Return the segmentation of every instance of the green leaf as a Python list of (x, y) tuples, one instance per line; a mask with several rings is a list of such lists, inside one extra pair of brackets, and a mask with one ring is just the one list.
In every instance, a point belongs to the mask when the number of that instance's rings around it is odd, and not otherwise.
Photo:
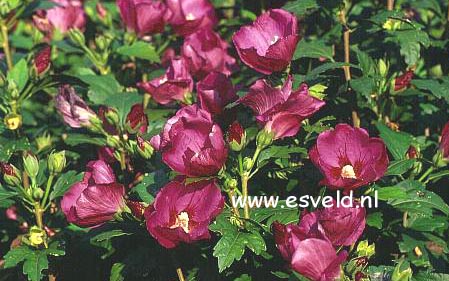
[(13, 248), (4, 256), (5, 264), (4, 263), (4, 268), (11, 268), (16, 266), (20, 263), (24, 261), (27, 257), (33, 253), (31, 249), (27, 246), (18, 246), (20, 247)]
[(12, 140), (0, 137), (0, 161), (7, 162), (12, 155), (13, 154), (18, 151), (22, 151), (29, 150), (31, 146), (27, 138), (21, 138), (17, 140)]
[(127, 115), (130, 111), (131, 107), (134, 105), (142, 102), (142, 96), (140, 95), (136, 92), (126, 92), (124, 93), (119, 93), (111, 95), (106, 99), (104, 104), (117, 110), (120, 120), (121, 123), (124, 124)]
[(295, 16), (301, 17), (314, 11), (320, 8), (316, 0), (298, 0), (296, 1), (291, 1), (286, 3), (282, 8), (295, 14), (297, 15)]
[(384, 141), (388, 149), (395, 159), (398, 160), (405, 159), (408, 150), (413, 141), (413, 137), (411, 135), (404, 132), (396, 132), (392, 130), (385, 125), (377, 121), (376, 126), (380, 133), (380, 136)]
[(449, 101), (449, 80), (443, 78), (441, 82), (439, 80), (433, 79), (420, 79), (414, 80), (416, 79), (412, 80), (412, 84), (416, 87), (421, 90), (430, 92), (433, 95), (438, 98), (444, 98), (448, 103)]
[(295, 223), (299, 221), (300, 214), (298, 208), (287, 208), (284, 201), (279, 201), (275, 208), (260, 208), (254, 209), (251, 213), (251, 218), (255, 221), (259, 223), (265, 222), (268, 230), (273, 222), (277, 221), (283, 224)]
[(449, 216), (449, 207), (439, 195), (425, 189), (423, 185), (419, 181), (406, 180), (394, 186), (381, 188), (377, 190), (379, 200), (387, 200), (388, 204), (402, 211), (408, 211), (432, 215), (431, 209), (438, 210)]
[(19, 62), (14, 65), (13, 69), (8, 72), (7, 77), (8, 80), (13, 80), (17, 86), (17, 89), (21, 92), (25, 86), (29, 78), (28, 73), (28, 68), (27, 63), (25, 59), (21, 59)]
[(333, 61), (333, 51), (331, 46), (327, 46), (323, 41), (316, 40), (312, 41), (309, 41), (301, 40), (298, 44), (293, 57), (294, 60), (306, 57), (309, 58), (321, 58), (323, 57)]
[(368, 214), (366, 220), (366, 224), (372, 227), (379, 228), (377, 229), (382, 229), (383, 219), (383, 214), (380, 212), (377, 212)]
[(407, 227), (413, 229), (417, 231), (426, 232), (433, 232), (437, 231), (442, 232), (448, 228), (448, 223), (447, 218), (440, 216), (430, 216), (422, 214), (411, 213), (408, 217), (407, 222)]
[(0, 183), (0, 202), (4, 201), (5, 200), (16, 196), (17, 194), (17, 192), (10, 190), (5, 189)]
[(373, 77), (375, 75), (377, 67), (373, 59), (365, 52), (358, 50), (356, 50), (357, 57), (359, 64), (360, 68), (365, 76)]
[(136, 192), (142, 201), (151, 204), (154, 200), (153, 194), (157, 193), (160, 188), (168, 182), (167, 175), (162, 171), (157, 171), (145, 174), (143, 179), (139, 184), (132, 188), (131, 192)]
[(125, 264), (121, 263), (114, 263), (111, 269), (110, 279), (108, 280), (113, 281), (124, 281), (125, 279), (124, 275), (123, 277), (125, 266)]
[(111, 96), (121, 92), (121, 87), (120, 85), (112, 74), (106, 75), (82, 75), (78, 77), (85, 83), (89, 85), (89, 89), (88, 96), (91, 102), (98, 105), (103, 105), (107, 99)]
[(257, 255), (261, 254), (266, 248), (265, 242), (261, 235), (255, 230), (251, 231), (238, 229), (235, 225), (231, 224), (228, 217), (230, 213), (226, 212), (223, 212), (210, 227), (212, 231), (220, 233), (222, 236), (216, 245), (215, 244), (213, 255), (218, 258), (218, 265), (220, 273), (232, 265), (235, 261), (239, 261), (245, 252), (245, 248), (248, 248)]
[(95, 243), (99, 243), (104, 241), (109, 240), (116, 237), (127, 236), (133, 235), (133, 233), (124, 232), (123, 230), (119, 229), (114, 229), (109, 231), (103, 232), (91, 238), (91, 242)]
[(81, 181), (83, 177), (83, 173), (78, 173), (75, 171), (69, 171), (65, 173), (61, 175), (60, 175), (53, 187), (53, 190), (50, 195), (50, 199), (52, 200), (64, 195), (69, 188), (75, 183)]
[(142, 41), (138, 41), (133, 44), (129, 46), (122, 46), (120, 47), (116, 50), (119, 54), (138, 58), (148, 60), (151, 62), (159, 63), (160, 61), (159, 55), (157, 53), (154, 47), (154, 46)]
[(411, 169), (416, 161), (416, 159), (403, 159), (401, 160), (397, 160), (391, 161), (388, 167), (388, 169), (385, 175), (390, 175), (388, 176), (395, 175), (401, 175)]
[(282, 158), (286, 159), (290, 158), (290, 154), (294, 154), (299, 153), (297, 154), (307, 155), (307, 149), (306, 149), (302, 147), (290, 146), (291, 147), (283, 146), (276, 146), (274, 145), (262, 151), (259, 156), (257, 161), (259, 166), (260, 165), (265, 161), (266, 161), (272, 158)]
[(94, 137), (88, 135), (76, 133), (71, 133), (73, 134), (67, 134), (67, 138), (64, 138), (64, 142), (68, 145), (72, 146), (76, 146), (82, 144), (92, 144), (98, 146), (104, 146), (107, 144), (105, 139), (104, 138), (100, 138)]
[(445, 281), (449, 280), (449, 274), (437, 273), (431, 273), (421, 272), (412, 277), (412, 281)]
[(23, 273), (27, 275), (29, 281), (40, 281), (43, 277), (42, 271), (48, 269), (48, 262), (47, 255), (42, 251), (33, 251), (33, 254), (28, 256), (25, 261), (23, 265)]

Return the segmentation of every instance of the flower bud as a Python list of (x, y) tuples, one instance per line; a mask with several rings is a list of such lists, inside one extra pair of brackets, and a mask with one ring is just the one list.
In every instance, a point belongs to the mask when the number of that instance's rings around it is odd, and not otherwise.
[(32, 190), (32, 195), (33, 199), (38, 200), (42, 199), (44, 195), (44, 191), (41, 188), (37, 187)]
[(47, 72), (50, 67), (51, 59), (51, 47), (49, 46), (45, 46), (44, 48), (37, 53), (34, 59), (34, 69), (36, 76), (41, 76)]
[(39, 162), (36, 156), (31, 153), (26, 153), (23, 157), (23, 162), (26, 173), (32, 178), (36, 178), (38, 174), (39, 170)]
[(329, 87), (320, 84), (316, 84), (308, 89), (309, 91), (309, 95), (316, 98), (320, 100), (323, 100), (326, 96), (324, 93), (324, 91)]
[(236, 122), (232, 123), (228, 130), (227, 139), (229, 146), (233, 151), (241, 151), (246, 145), (247, 140), (246, 137), (246, 132), (243, 127), (242, 127), (238, 121), (234, 121)]
[(114, 110), (110, 109), (112, 110), (109, 110), (105, 111), (105, 117), (107, 121), (111, 124), (115, 126), (119, 124), (119, 118), (118, 113)]
[(61, 151), (59, 152), (53, 152), (49, 155), (48, 160), (48, 169), (51, 174), (57, 174), (62, 172), (66, 165), (66, 160), (65, 151)]
[(21, 186), (22, 182), (21, 174), (20, 172), (14, 165), (6, 163), (0, 162), (0, 169), (4, 176), (4, 180), (8, 185), (13, 186)]
[(99, 50), (103, 51), (109, 48), (111, 41), (111, 39), (107, 36), (97, 36), (95, 39), (96, 46), (97, 46)]
[(382, 77), (386, 77), (386, 76), (388, 72), (388, 67), (384, 60), (383, 59), (379, 59), (378, 64), (379, 73)]
[(22, 116), (18, 114), (14, 113), (10, 113), (5, 116), (4, 121), (5, 126), (10, 130), (16, 130), (21, 127), (22, 123)]
[(74, 29), (70, 29), (69, 34), (69, 36), (72, 42), (73, 42), (79, 46), (84, 46), (85, 44), (85, 37), (83, 33), (78, 29), (76, 28), (72, 28)]
[(30, 236), (28, 238), (31, 245), (32, 246), (37, 247), (45, 243), (46, 235), (45, 231), (36, 226), (32, 226), (34, 227), (31, 227), (28, 235)]
[(144, 219), (145, 205), (141, 202), (127, 200), (126, 202), (127, 206), (130, 210), (133, 216), (139, 220), (143, 220)]
[(150, 143), (139, 136), (137, 136), (137, 150), (140, 155), (145, 159), (149, 159), (152, 157), (154, 150), (154, 149), (150, 144)]
[(50, 134), (49, 134), (46, 132), (36, 138), (36, 140), (35, 140), (38, 151), (39, 152), (40, 152), (52, 146), (52, 142)]
[(120, 141), (118, 136), (116, 135), (113, 136), (109, 135), (107, 137), (107, 145), (113, 148), (117, 148), (120, 147)]
[(370, 257), (375, 254), (375, 244), (369, 244), (367, 240), (364, 240), (360, 242), (359, 243), (356, 251), (358, 256)]
[(237, 188), (238, 183), (236, 179), (232, 178), (227, 178), (224, 183), (224, 186), (223, 186), (225, 190), (233, 190)]
[(269, 146), (273, 141), (274, 134), (273, 132), (269, 132), (265, 130), (262, 130), (261, 132), (260, 130), (256, 138), (256, 143), (258, 147), (262, 147), (263, 148)]
[(253, 162), (251, 158), (247, 157), (246, 156), (243, 160), (243, 170), (245, 171), (249, 171), (251, 170), (253, 166)]

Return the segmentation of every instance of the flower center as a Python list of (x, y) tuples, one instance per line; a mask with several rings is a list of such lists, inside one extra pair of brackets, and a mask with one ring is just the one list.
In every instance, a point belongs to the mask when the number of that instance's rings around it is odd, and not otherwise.
[(275, 35), (271, 42), (270, 41), (270, 45), (272, 45), (276, 43), (280, 38), (279, 36)]
[(166, 82), (167, 82), (168, 78), (167, 80), (167, 76), (166, 78), (165, 76), (159, 80), (159, 83), (162, 84)]
[(355, 174), (354, 167), (350, 165), (346, 165), (342, 168), (341, 173), (341, 177), (349, 179), (355, 179), (357, 178)]
[(175, 224), (170, 227), (172, 229), (180, 227), (184, 230), (185, 233), (189, 233), (190, 232), (189, 227), (189, 216), (187, 212), (181, 212), (181, 213), (177, 215)]
[(195, 20), (195, 16), (191, 13), (188, 13), (186, 16), (186, 20), (193, 21), (191, 20)]

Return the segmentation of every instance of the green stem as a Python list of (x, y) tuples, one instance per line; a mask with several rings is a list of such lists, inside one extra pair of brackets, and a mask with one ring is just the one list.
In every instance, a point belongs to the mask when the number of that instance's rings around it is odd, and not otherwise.
[(8, 33), (8, 28), (4, 21), (2, 21), (1, 24), (1, 30), (3, 42), (2, 43), (3, 48), (7, 63), (8, 68), (10, 71), (13, 67), (12, 59), (9, 42)]
[(248, 202), (248, 183), (249, 177), (247, 173), (248, 172), (244, 172), (241, 178), (242, 184), (242, 190), (243, 200), (245, 201), (244, 210), (244, 217), (245, 219), (249, 219), (250, 217), (250, 212)]
[(34, 212), (37, 226), (42, 230), (43, 228), (44, 230), (43, 221), (43, 210), (38, 202), (35, 202), (34, 207)]
[(430, 167), (419, 179), (418, 181), (422, 182), (429, 174), (430, 176), (430, 173), (432, 173), (434, 169), (434, 167)]
[(55, 176), (51, 173), (47, 181), (47, 183), (45, 193), (43, 199), (41, 203), (41, 207), (44, 208), (46, 206), (47, 200), (49, 196), (50, 191), (52, 184), (53, 181)]

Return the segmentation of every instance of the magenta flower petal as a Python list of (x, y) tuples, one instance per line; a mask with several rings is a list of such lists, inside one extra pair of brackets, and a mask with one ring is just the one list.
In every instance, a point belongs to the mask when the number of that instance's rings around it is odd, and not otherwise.
[(169, 21), (176, 33), (182, 36), (186, 36), (195, 32), (201, 29), (212, 29), (218, 21), (215, 14), (215, 10), (212, 4), (207, 0), (167, 0), (166, 3), (171, 13), (169, 17)]
[(229, 76), (235, 67), (235, 59), (230, 56), (227, 51), (228, 45), (218, 34), (211, 30), (207, 29), (201, 29), (196, 32), (186, 37), (182, 49), (182, 55), (188, 63), (190, 71), (195, 78), (201, 79), (211, 72), (214, 71), (222, 73)]
[(213, 219), (221, 212), (224, 205), (224, 199), (219, 189), (214, 181), (201, 181), (190, 184), (185, 184), (182, 179), (178, 178), (164, 186), (157, 195), (153, 205), (147, 208), (145, 215), (148, 231), (160, 244), (166, 248), (175, 248), (180, 242), (189, 243), (210, 238), (208, 226)]
[(365, 228), (366, 209), (360, 206), (349, 208), (340, 206), (339, 208), (335, 202), (331, 208), (326, 208), (316, 211), (319, 222), (327, 236), (334, 246), (349, 246), (355, 243), (361, 236)]
[(113, 219), (116, 214), (124, 208), (125, 204), (124, 198), (125, 192), (124, 186), (115, 182), (115, 176), (111, 168), (102, 160), (89, 162), (83, 180), (72, 185), (68, 191), (64, 195), (61, 201), (61, 208), (66, 216), (67, 221), (82, 227), (95, 227)]
[(89, 126), (91, 118), (96, 116), (94, 112), (88, 107), (84, 100), (83, 100), (76, 94), (74, 89), (68, 85), (64, 85), (59, 88), (59, 92), (55, 99), (56, 107), (58, 111), (63, 118), (64, 122), (68, 125), (73, 128), (79, 128), (83, 126)]
[(245, 26), (235, 33), (233, 37), (233, 41), (237, 51), (242, 61), (252, 68), (264, 74), (270, 74), (273, 72), (281, 71), (285, 69), (291, 61), (299, 39), (297, 21), (296, 17), (287, 11), (280, 9), (273, 9), (259, 16), (251, 26)]
[(291, 265), (292, 269), (314, 281), (323, 281), (338, 280), (340, 273), (340, 264), (347, 258), (347, 253), (344, 251), (338, 255), (330, 242), (322, 239), (310, 238), (299, 242), (292, 257)]
[(165, 23), (164, 18), (167, 8), (164, 2), (152, 0), (117, 0), (117, 4), (123, 22), (129, 31), (133, 31), (140, 37), (145, 36), (143, 35), (158, 33), (163, 31)]
[(449, 122), (447, 122), (443, 128), (441, 135), (441, 139), (440, 141), (439, 148), (442, 153), (444, 158), (449, 158)]
[(144, 111), (143, 105), (141, 104), (136, 104), (131, 107), (131, 109), (126, 118), (126, 121), (132, 131), (138, 131), (142, 134), (146, 133), (148, 125), (148, 118)]
[(232, 102), (236, 101), (238, 97), (235, 92), (235, 90), (230, 79), (222, 73), (216, 72), (210, 72), (204, 79), (197, 83), (198, 101), (202, 109), (206, 110), (213, 115), (219, 115), (223, 113), (225, 106)]
[(95, 184), (110, 184), (115, 182), (116, 180), (115, 176), (112, 169), (105, 161), (101, 160), (96, 160), (98, 161), (90, 161), (87, 165), (87, 169), (84, 177), (84, 181), (89, 181), (92, 179)]
[(167, 164), (173, 170), (184, 175), (195, 177), (214, 175), (222, 168), (227, 158), (227, 150), (220, 127), (213, 122), (210, 113), (201, 109), (196, 105), (192, 105), (181, 108), (176, 115), (168, 120), (159, 136), (153, 137), (150, 142), (155, 149), (161, 151), (163, 162)]
[(368, 134), (364, 129), (354, 128), (346, 124), (338, 124), (334, 130), (329, 130), (322, 133), (318, 137), (316, 146), (312, 148), (309, 154), (311, 160), (320, 170), (325, 177), (321, 183), (335, 189), (342, 188), (349, 190), (365, 185), (378, 180), (383, 176), (387, 169), (389, 161), (385, 146), (382, 140), (378, 138), (370, 138)]
[(193, 80), (189, 72), (184, 59), (180, 58), (176, 58), (171, 60), (168, 68), (165, 74), (148, 82), (144, 82), (138, 83), (138, 87), (139, 87), (149, 93), (156, 102), (164, 105), (176, 101), (184, 102), (188, 94), (192, 92), (193, 88)]
[(282, 88), (273, 87), (265, 80), (257, 80), (250, 88), (249, 93), (245, 96), (239, 99), (239, 102), (251, 108), (256, 115), (256, 120), (263, 125), (265, 130), (273, 134), (274, 139), (279, 139), (296, 135), (300, 128), (301, 122), (311, 116), (326, 104), (324, 101), (315, 98), (309, 95), (307, 84), (302, 84), (297, 91), (292, 92), (292, 79), (290, 75)]

